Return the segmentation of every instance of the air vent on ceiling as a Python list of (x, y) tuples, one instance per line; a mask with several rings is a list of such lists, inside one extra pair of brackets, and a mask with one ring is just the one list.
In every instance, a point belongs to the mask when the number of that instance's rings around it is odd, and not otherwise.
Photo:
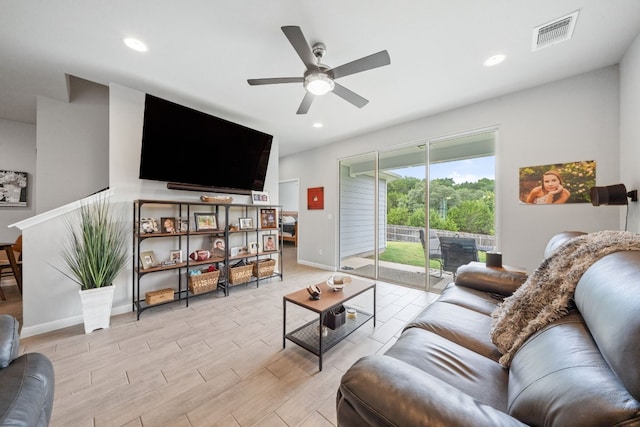
[(533, 29), (533, 37), (532, 50), (536, 51), (549, 46), (568, 40), (572, 37), (573, 32), (579, 12), (578, 10), (568, 15), (542, 25)]

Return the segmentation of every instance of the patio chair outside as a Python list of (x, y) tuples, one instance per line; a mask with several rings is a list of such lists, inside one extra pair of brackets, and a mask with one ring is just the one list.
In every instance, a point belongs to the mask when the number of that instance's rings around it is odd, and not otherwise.
[[(440, 241), (435, 231), (436, 230), (429, 230), (429, 260), (434, 260), (438, 262), (439, 266), (439, 275), (435, 277), (442, 277), (443, 267), (442, 254), (440, 248)], [(425, 232), (423, 229), (419, 229), (420, 240), (424, 251), (426, 251)]]
[(471, 238), (449, 237), (440, 237), (440, 249), (442, 253), (443, 265), (443, 270), (452, 273), (455, 280), (456, 272), (459, 266), (467, 264), (473, 261), (478, 261), (478, 251), (475, 239)]

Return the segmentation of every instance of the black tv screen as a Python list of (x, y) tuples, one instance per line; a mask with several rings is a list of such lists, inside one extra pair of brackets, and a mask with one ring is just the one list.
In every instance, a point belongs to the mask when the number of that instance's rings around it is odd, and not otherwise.
[(272, 141), (272, 136), (178, 104), (147, 94), (145, 102), (140, 169), (139, 178), (193, 186), (206, 187), (211, 191), (230, 192), (248, 192), (252, 190), (263, 191)]

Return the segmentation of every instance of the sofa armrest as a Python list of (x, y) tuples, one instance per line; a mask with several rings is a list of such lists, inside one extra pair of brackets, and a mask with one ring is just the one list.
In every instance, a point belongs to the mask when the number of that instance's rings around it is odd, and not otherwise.
[(0, 315), (0, 368), (6, 368), (19, 354), (19, 348), (20, 340), (18, 331), (19, 329), (19, 323), (14, 317), (6, 314)]
[(409, 364), (389, 356), (374, 355), (362, 358), (351, 367), (342, 378), (337, 397), (337, 412), (338, 424), (342, 427), (371, 425), (376, 426), (432, 426), (436, 425), (457, 426), (525, 426), (516, 419), (503, 412), (477, 401), (458, 389)]
[(525, 282), (528, 276), (526, 274), (490, 268), (487, 268), (483, 265), (468, 264), (459, 267), (456, 274), (455, 285), (462, 286), (486, 292), (499, 294), (505, 296), (509, 296)]
[(43, 353), (29, 353), (18, 357), (7, 367), (0, 370), (0, 384), (2, 384), (2, 391), (0, 395), (0, 423), (4, 426), (30, 426), (45, 427), (49, 425), (53, 407), (55, 374), (52, 363)]

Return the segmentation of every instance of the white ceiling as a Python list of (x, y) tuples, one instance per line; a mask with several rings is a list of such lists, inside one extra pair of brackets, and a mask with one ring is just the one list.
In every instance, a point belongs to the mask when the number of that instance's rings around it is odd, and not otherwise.
[[(344, 0), (180, 0), (0, 0), (0, 118), (35, 123), (36, 96), (66, 99), (65, 73), (103, 84), (116, 83), (178, 102), (277, 136), (281, 156), (533, 86), (618, 63), (629, 45), (640, 34), (640, 0)], [(361, 110), (332, 94), (316, 98), (307, 115), (295, 115), (305, 91), (300, 83), (249, 87), (247, 78), (302, 76), (305, 67), (280, 29), (284, 25), (300, 25), (309, 43), (322, 42), (328, 47), (323, 62), (333, 67), (385, 49), (390, 53), (391, 65), (342, 78), (338, 82), (371, 101)], [(532, 53), (532, 28), (580, 9), (572, 40)], [(121, 41), (124, 36), (136, 36), (149, 45), (149, 52), (142, 54), (127, 49)], [(484, 68), (481, 62), (495, 53), (505, 53), (508, 59), (498, 67)], [(322, 121), (325, 127), (314, 130), (312, 123)]]

